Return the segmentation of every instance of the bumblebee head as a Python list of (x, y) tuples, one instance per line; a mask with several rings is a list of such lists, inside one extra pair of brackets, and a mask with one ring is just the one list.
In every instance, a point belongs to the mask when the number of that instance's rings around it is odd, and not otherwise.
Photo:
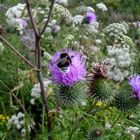
[(68, 56), (70, 56), (66, 53), (61, 53), (60, 56), (60, 58), (64, 58)]

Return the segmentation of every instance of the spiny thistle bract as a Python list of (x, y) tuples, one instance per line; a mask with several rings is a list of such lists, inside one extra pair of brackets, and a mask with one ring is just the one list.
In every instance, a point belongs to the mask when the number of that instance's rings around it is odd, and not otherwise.
[(91, 128), (88, 132), (88, 136), (87, 134), (88, 140), (103, 140), (102, 134), (102, 130), (97, 128)]
[(91, 97), (96, 98), (98, 100), (106, 101), (108, 100), (109, 102), (109, 98), (110, 100), (113, 94), (114, 94), (113, 83), (112, 81), (107, 79), (106, 76), (107, 78), (107, 68), (104, 64), (102, 65), (97, 64), (93, 69), (92, 73), (91, 73), (89, 90), (90, 92)]
[(97, 99), (98, 100), (106, 101), (107, 100), (111, 99), (111, 98), (114, 94), (114, 90), (112, 85), (112, 81), (109, 80), (104, 78), (100, 78), (96, 79), (93, 83), (90, 84), (90, 93), (92, 97)]
[(138, 104), (138, 100), (134, 97), (132, 88), (128, 85), (125, 85), (121, 87), (116, 94), (114, 98), (114, 103), (117, 108), (118, 109), (122, 111), (127, 113), (128, 111), (128, 113), (134, 111), (132, 110), (136, 110), (135, 109)]
[(58, 105), (68, 106), (71, 107), (75, 105), (76, 104), (77, 104), (86, 99), (87, 87), (87, 85), (85, 81), (80, 81), (82, 82), (79, 82), (72, 86), (69, 86), (57, 85), (56, 90), (56, 98)]

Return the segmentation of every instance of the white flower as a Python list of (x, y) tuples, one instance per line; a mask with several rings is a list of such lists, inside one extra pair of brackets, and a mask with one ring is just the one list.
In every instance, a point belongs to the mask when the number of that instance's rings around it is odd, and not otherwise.
[(68, 0), (56, 0), (54, 1), (60, 4), (62, 4), (66, 6), (68, 5)]
[(23, 116), (25, 115), (21, 112), (19, 112), (17, 116), (19, 118), (25, 117)]
[(25, 122), (22, 120), (18, 123), (20, 123), (20, 125), (24, 125)]
[(21, 131), (22, 138), (23, 137), (27, 136), (26, 135), (26, 129), (24, 127)]
[(82, 106), (86, 106), (86, 102), (82, 101), (81, 104)]
[(73, 24), (77, 24), (75, 25), (80, 24), (81, 24), (84, 18), (82, 15), (77, 15), (73, 17), (72, 20)]
[(52, 20), (51, 23), (52, 25), (56, 25), (57, 21), (58, 20)]
[(89, 6), (88, 8), (87, 6), (87, 12), (95, 12), (94, 8), (93, 8)]
[(100, 50), (101, 49), (93, 45), (89, 47), (91, 48), (90, 49), (94, 51), (92, 52), (99, 52)]
[(33, 106), (35, 103), (35, 99), (33, 97), (30, 101), (30, 102)]
[(7, 10), (6, 14), (5, 14), (7, 19), (6, 20), (6, 21), (9, 26), (9, 27), (16, 28), (19, 32), (24, 28), (22, 23), (23, 23), (22, 17), (23, 19), (25, 18), (23, 17), (22, 16), (24, 11), (25, 5), (26, 4), (19, 4), (17, 5), (12, 7)]
[(38, 13), (43, 14), (45, 14), (45, 12), (46, 11), (42, 10)]
[(55, 32), (57, 32), (61, 29), (60, 26), (56, 25), (52, 27), (52, 31)]
[(126, 133), (132, 134), (136, 134), (138, 131), (139, 129), (140, 128), (131, 126), (126, 129)]
[(98, 44), (101, 44), (103, 42), (99, 39), (97, 39), (94, 41)]
[[(39, 97), (41, 96), (40, 93), (41, 93), (40, 84), (38, 83), (34, 85), (31, 91), (31, 96), (35, 98), (32, 98), (30, 101), (30, 102), (33, 106), (35, 103), (35, 99), (41, 98)], [(47, 89), (48, 85), (52, 83), (50, 80), (43, 79), (45, 80), (43, 80), (45, 88)]]
[(17, 121), (16, 119), (14, 122), (14, 125), (18, 125), (19, 123), (18, 119)]
[(105, 123), (105, 128), (108, 129), (110, 129), (111, 128), (111, 124), (108, 122)]
[(21, 129), (21, 125), (19, 124), (17, 125), (16, 126), (16, 127), (18, 130)]
[(87, 31), (86, 34), (97, 33), (98, 32), (98, 28), (96, 24), (87, 24), (85, 27)]
[(102, 10), (103, 11), (107, 11), (108, 10), (105, 4), (103, 3), (99, 3), (95, 5), (97, 6), (96, 7)]

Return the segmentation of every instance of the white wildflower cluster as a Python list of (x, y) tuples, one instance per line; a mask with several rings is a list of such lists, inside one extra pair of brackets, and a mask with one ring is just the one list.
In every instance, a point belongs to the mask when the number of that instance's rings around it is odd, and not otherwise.
[(97, 39), (95, 40), (96, 44), (101, 44), (103, 42), (99, 39)]
[(94, 22), (93, 24), (87, 24), (85, 25), (86, 33), (84, 34), (88, 35), (93, 33), (97, 33), (98, 32), (98, 28), (99, 24), (98, 22)]
[(22, 33), (22, 31), (27, 25), (26, 19), (25, 21), (23, 16), (25, 11), (25, 4), (20, 4), (20, 3), (17, 5), (12, 7), (7, 10), (6, 15), (7, 19), (6, 20), (9, 27), (14, 28), (20, 32)]
[(94, 8), (89, 6), (88, 7), (84, 5), (82, 5), (76, 8), (77, 13), (76, 11), (76, 13), (81, 14), (83, 14), (87, 12), (95, 12)]
[[(74, 17), (73, 15), (72, 22), (74, 27), (77, 25), (82, 24), (82, 22), (84, 18), (84, 16), (82, 15), (75, 15)], [(93, 8), (89, 6), (88, 7), (84, 6), (85, 7), (81, 6), (77, 9), (81, 12), (78, 13), (86, 14), (84, 13), (91, 12), (95, 12), (94, 8)], [(97, 25), (95, 22), (94, 26)], [(83, 8), (83, 9), (82, 10), (82, 8)], [(90, 30), (90, 29), (89, 28), (89, 30)]]
[(127, 30), (129, 29), (129, 26), (124, 22), (120, 23), (115, 23), (111, 24), (105, 28), (105, 32), (110, 36), (108, 37), (115, 37), (115, 40), (112, 46), (111, 45), (107, 46), (107, 53), (108, 57), (109, 58), (105, 59), (105, 63), (107, 63), (109, 68), (109, 72), (108, 73), (109, 77), (115, 81), (120, 82), (121, 82), (126, 78), (132, 74), (133, 68), (133, 64), (135, 59), (134, 58), (136, 55), (135, 51), (132, 47), (133, 45), (133, 41), (128, 36), (124, 35), (127, 34)]
[[(95, 22), (91, 24), (85, 24), (84, 26), (85, 34), (88, 35), (93, 33), (97, 33), (98, 31), (99, 23), (97, 22)], [(73, 17), (72, 20), (73, 25), (74, 29), (78, 31), (79, 29), (77, 25), (83, 24), (82, 23), (84, 18), (85, 17), (81, 15), (77, 15)]]
[(100, 48), (96, 46), (92, 45), (89, 47), (94, 55), (94, 53), (100, 52)]
[(45, 14), (45, 10), (49, 9), (47, 8), (43, 9), (40, 7), (39, 6), (36, 10), (39, 14), (43, 14), (44, 15)]
[(133, 68), (132, 66), (134, 59), (135, 54), (133, 50), (132, 52), (129, 45), (128, 44), (126, 48), (126, 46), (124, 47), (120, 46), (122, 47), (107, 46), (107, 52), (108, 58), (105, 59), (105, 63), (108, 64), (109, 71), (108, 72), (108, 76), (115, 81), (120, 82), (121, 82), (127, 77), (131, 75), (133, 73), (131, 73)]
[(111, 124), (108, 122), (105, 123), (105, 128), (108, 129), (110, 129), (111, 128)]
[(86, 13), (87, 12), (95, 12), (94, 8), (89, 6), (88, 5)]
[(75, 15), (72, 19), (73, 26), (80, 24), (81, 24), (84, 18), (84, 16), (80, 15)]
[(128, 23), (123, 22), (121, 23), (113, 23), (106, 27), (105, 30), (105, 34), (106, 32), (109, 36), (110, 37), (120, 37), (125, 34), (127, 34), (127, 31), (129, 28), (127, 24)]
[(57, 32), (61, 29), (59, 25), (57, 25), (57, 20), (53, 19), (48, 25), (48, 26), (45, 31), (47, 33), (51, 33), (52, 32), (56, 33)]
[[(40, 84), (38, 83), (36, 84), (35, 84), (31, 91), (31, 95), (32, 99), (31, 98), (30, 102), (33, 106), (35, 104), (35, 100), (39, 98), (40, 98), (41, 89), (40, 88)], [(45, 79), (44, 81), (43, 79), (45, 89), (47, 89), (49, 84), (53, 83), (49, 80)]]
[(131, 135), (133, 140), (134, 140), (139, 133), (140, 133), (140, 129), (137, 127), (130, 126), (130, 128), (129, 126), (126, 130), (126, 133)]
[(71, 14), (67, 8), (63, 7), (63, 6), (56, 3), (54, 4), (53, 17), (55, 19), (60, 19), (64, 17), (67, 18), (64, 20), (71, 20)]
[(20, 112), (16, 115), (12, 115), (10, 119), (9, 118), (8, 123), (10, 126), (13, 125), (17, 128), (16, 129), (20, 131), (21, 132), (21, 136), (24, 137), (26, 136), (25, 121), (25, 115), (21, 112)]
[(97, 3), (96, 6), (97, 8), (102, 10), (103, 11), (107, 11), (108, 10), (105, 4), (103, 3)]
[[(56, 25), (58, 26), (53, 28), (57, 28), (60, 23), (67, 24), (69, 24), (70, 23), (72, 18), (71, 14), (68, 9), (59, 4), (55, 3), (54, 5), (52, 17), (52, 20), (56, 20), (58, 25)], [(49, 8), (47, 7), (45, 8), (47, 12), (45, 12), (44, 17), (45, 17), (49, 16), (47, 15), (49, 11)], [(46, 22), (47, 18), (44, 18), (44, 22)], [(53, 24), (51, 22), (48, 24)], [(41, 9), (40, 10), (41, 12)], [(60, 29), (60, 26), (59, 27)]]
[(55, 0), (56, 3), (61, 4), (65, 6), (69, 5), (68, 4), (68, 0)]
[(84, 107), (88, 105), (87, 104), (85, 101), (81, 101), (81, 105)]
[(2, 42), (0, 42), (0, 55), (4, 50), (4, 44), (3, 46)]

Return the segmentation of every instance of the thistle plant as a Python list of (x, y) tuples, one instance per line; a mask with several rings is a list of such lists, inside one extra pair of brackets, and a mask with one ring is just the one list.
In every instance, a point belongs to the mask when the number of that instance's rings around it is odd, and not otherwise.
[[(125, 22), (112, 23), (106, 26), (100, 19), (100, 12), (106, 16), (111, 9), (103, 3), (90, 2), (90, 5), (87, 1), (81, 2), (80, 6), (73, 6), (73, 2), (66, 0), (48, 0), (34, 1), (24, 0), (24, 2), (8, 9), (5, 15), (7, 25), (4, 34), (0, 34), (0, 64), (2, 64), (0, 72), (0, 86), (4, 87), (0, 91), (2, 94), (2, 99), (0, 98), (3, 114), (10, 117), (8, 124), (4, 129), (0, 125), (0, 129), (2, 128), (2, 134), (0, 138), (5, 139), (13, 138), (17, 131), (19, 135), (26, 139), (36, 139), (41, 140), (46, 139), (51, 140), (55, 139), (70, 140), (75, 140), (90, 139), (88, 140), (114, 139), (120, 134), (119, 138), (123, 139), (127, 139), (127, 129), (131, 125), (135, 125), (139, 128), (138, 118), (134, 120), (127, 117), (136, 113), (139, 107), (140, 93), (140, 76), (135, 69), (135, 67), (139, 68), (140, 64), (136, 63), (136, 58), (139, 51), (136, 47), (135, 43), (129, 36), (129, 23)], [(3, 46), (10, 48), (15, 54), (14, 58), (17, 56), (27, 64), (24, 67), (21, 61), (10, 59), (14, 55)], [(12, 84), (6, 84), (10, 77), (12, 80)], [(7, 132), (3, 136), (3, 130), (9, 131)], [(17, 110), (19, 113), (13, 116)], [(18, 111), (23, 110), (23, 113)], [(4, 95), (7, 99), (3, 98)], [(4, 122), (3, 125), (8, 122)]]
[(78, 101), (79, 98), (83, 96), (84, 97), (83, 95), (86, 94), (86, 82), (81, 82), (85, 80), (86, 72), (87, 74), (86, 67), (86, 63), (85, 65), (86, 57), (77, 52), (73, 51), (69, 49), (70, 50), (63, 50), (59, 52), (56, 53), (52, 59), (49, 65), (49, 69), (51, 70), (53, 77), (54, 83), (55, 81), (58, 85), (59, 83), (59, 88), (57, 92), (58, 96), (59, 94), (58, 101), (61, 104), (67, 105), (71, 105)]
[(112, 97), (114, 95), (113, 82), (111, 80), (107, 79), (107, 71), (108, 73), (106, 65), (103, 64), (103, 65), (96, 64), (98, 65), (94, 65), (96, 66), (94, 67), (89, 80), (90, 80), (90, 93), (88, 93), (92, 96), (91, 97), (96, 99), (99, 100), (106, 101), (104, 100), (108, 101), (107, 100), (109, 101)]

